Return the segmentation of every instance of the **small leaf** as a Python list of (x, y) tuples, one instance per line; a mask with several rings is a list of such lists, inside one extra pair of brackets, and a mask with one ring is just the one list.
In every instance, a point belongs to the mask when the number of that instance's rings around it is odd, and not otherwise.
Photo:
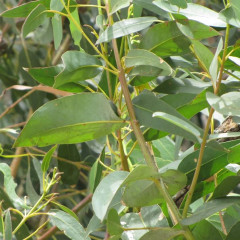
[(128, 172), (120, 171), (117, 171), (113, 172), (108, 175), (100, 182), (95, 191), (92, 199), (92, 203), (93, 209), (96, 215), (100, 220), (104, 219), (108, 211), (112, 201), (118, 190), (121, 186), (124, 180), (125, 180), (129, 173)]
[(46, 18), (46, 12), (43, 12), (46, 10), (45, 6), (41, 5), (38, 5), (38, 6), (34, 8), (30, 14), (29, 14), (24, 23), (22, 29), (22, 33), (24, 38), (31, 32), (33, 31), (43, 23)]
[(33, 162), (34, 168), (37, 174), (38, 180), (39, 178), (40, 189), (40, 193), (44, 192), (43, 191), (43, 173), (41, 168), (41, 164), (39, 160), (33, 157)]
[(211, 201), (205, 203), (201, 206), (189, 217), (182, 220), (181, 223), (184, 225), (190, 225), (198, 222), (214, 214), (215, 213), (240, 202), (240, 197), (224, 197), (226, 198), (215, 199)]
[(49, 167), (52, 156), (54, 153), (57, 147), (57, 145), (54, 146), (48, 151), (44, 157), (43, 161), (42, 162), (42, 169), (43, 173), (46, 173)]
[(150, 26), (153, 22), (157, 20), (157, 18), (153, 17), (140, 17), (138, 18), (132, 18), (119, 21), (115, 23), (111, 26), (106, 29), (100, 36), (97, 42), (95, 43), (98, 44), (104, 42), (108, 42), (113, 39), (114, 39), (134, 33), (142, 30)]
[(123, 231), (123, 230), (120, 223), (120, 218), (116, 210), (115, 209), (111, 209), (108, 214), (107, 219), (107, 230), (110, 235), (118, 235), (122, 233)]
[(10, 210), (7, 210), (6, 213), (4, 225), (5, 225), (5, 240), (12, 240), (12, 223), (11, 219)]
[(101, 61), (96, 58), (95, 56), (89, 55), (89, 54), (77, 51), (67, 51), (61, 57), (63, 62), (64, 68), (55, 78), (55, 82), (54, 87), (57, 88), (62, 85), (71, 82), (77, 82), (92, 78), (98, 75), (101, 71), (99, 67), (103, 66), (102, 65)]
[(129, 6), (130, 2), (130, 0), (119, 0), (121, 1), (117, 0), (111, 0), (111, 10), (110, 14), (112, 14), (124, 8)]
[(216, 88), (216, 84), (218, 75), (218, 57), (220, 53), (221, 52), (223, 47), (223, 42), (221, 37), (213, 59), (210, 66), (209, 71), (210, 74), (214, 85)]
[(78, 217), (77, 216), (72, 210), (61, 204), (57, 202), (53, 201), (50, 202), (54, 204), (57, 206), (62, 210), (73, 217), (78, 221)]
[(219, 97), (214, 94), (208, 91), (206, 95), (208, 103), (215, 109), (215, 110), (224, 115), (231, 115), (240, 116), (240, 107), (239, 103), (240, 97), (239, 92), (237, 92), (231, 91), (233, 92), (226, 93)]
[[(89, 187), (91, 192), (93, 193), (100, 182), (102, 175), (103, 166), (98, 162), (100, 161), (96, 161), (91, 168), (91, 169), (89, 177)], [(101, 162), (104, 162), (105, 158), (105, 147), (104, 147), (99, 157)]]
[(152, 230), (143, 235), (140, 239), (141, 240), (151, 240), (155, 239), (162, 240), (170, 240), (177, 236), (184, 235), (185, 232), (182, 230), (178, 230), (171, 228), (163, 228), (163, 227), (156, 230)]
[(35, 112), (22, 131), (15, 143), (15, 146), (31, 146), (36, 145), (41, 146), (45, 146), (53, 144), (69, 144), (88, 141), (107, 135), (125, 125), (124, 121), (118, 117), (116, 115), (112, 109), (110, 104), (102, 93), (82, 93), (57, 99), (49, 102), (42, 106)]
[(84, 229), (80, 223), (73, 217), (65, 212), (58, 210), (52, 210), (49, 214), (50, 220), (53, 225), (57, 226), (60, 230), (64, 231), (65, 235), (69, 237), (70, 239), (75, 240), (90, 240), (90, 238), (88, 237), (86, 237), (86, 233)]

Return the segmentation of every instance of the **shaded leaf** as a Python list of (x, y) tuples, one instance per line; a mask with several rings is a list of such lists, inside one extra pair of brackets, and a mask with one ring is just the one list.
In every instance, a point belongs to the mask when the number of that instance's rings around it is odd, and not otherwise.
[(97, 42), (95, 43), (98, 44), (103, 42), (107, 42), (113, 39), (114, 39), (134, 33), (142, 30), (150, 26), (153, 22), (157, 20), (157, 18), (153, 17), (140, 17), (138, 18), (132, 18), (119, 21), (115, 23), (111, 26), (106, 29), (100, 36)]
[(86, 233), (84, 229), (80, 223), (73, 217), (65, 212), (58, 210), (52, 210), (49, 214), (50, 220), (53, 225), (58, 227), (60, 230), (64, 231), (65, 235), (69, 237), (70, 239), (75, 240), (90, 240), (90, 238), (88, 237), (86, 237)]
[(46, 173), (49, 167), (51, 159), (52, 159), (52, 155), (53, 155), (57, 147), (57, 145), (54, 146), (46, 153), (42, 162), (42, 169), (43, 173)]
[(141, 240), (150, 240), (154, 239), (163, 240), (168, 240), (173, 239), (173, 238), (184, 234), (185, 232), (182, 230), (178, 230), (171, 228), (159, 228), (158, 230), (154, 230), (150, 231), (142, 236), (140, 239)]
[(227, 236), (225, 240), (238, 240), (240, 233), (240, 222), (237, 222), (231, 229)]
[(6, 212), (4, 226), (5, 224), (5, 240), (12, 240), (12, 224), (11, 219), (10, 210), (7, 210)]
[(116, 210), (115, 209), (111, 209), (108, 214), (107, 219), (107, 230), (110, 235), (118, 235), (122, 233), (123, 231), (123, 230), (120, 223), (120, 218)]
[(57, 99), (47, 103), (36, 111), (28, 122), (15, 143), (15, 146), (34, 146), (32, 145), (44, 146), (54, 144), (69, 144), (88, 141), (111, 133), (124, 125), (124, 121), (116, 116), (109, 103), (103, 95), (99, 93), (82, 93)]
[(198, 222), (204, 219), (221, 210), (238, 203), (240, 202), (240, 197), (225, 197), (227, 198), (223, 198), (215, 199), (211, 201), (205, 203), (201, 206), (189, 217), (182, 220), (181, 223), (184, 225), (190, 225)]

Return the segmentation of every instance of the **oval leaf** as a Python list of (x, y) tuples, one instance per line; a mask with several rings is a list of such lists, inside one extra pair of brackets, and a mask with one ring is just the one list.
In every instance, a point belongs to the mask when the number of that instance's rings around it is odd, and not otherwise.
[(45, 146), (53, 144), (67, 144), (83, 142), (95, 139), (108, 134), (124, 126), (124, 121), (116, 116), (109, 103), (102, 93), (82, 93), (57, 99), (47, 103), (38, 109), (32, 116), (16, 141), (14, 146), (31, 146), (36, 145), (41, 146)]

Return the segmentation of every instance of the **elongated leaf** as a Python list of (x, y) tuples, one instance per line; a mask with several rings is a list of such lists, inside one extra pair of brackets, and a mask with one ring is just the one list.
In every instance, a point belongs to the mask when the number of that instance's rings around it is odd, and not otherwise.
[(15, 191), (15, 189), (17, 185), (14, 181), (12, 176), (11, 174), (11, 170), (9, 166), (5, 163), (0, 163), (0, 170), (4, 175), (4, 186), (8, 195), (12, 201), (18, 204), (23, 205), (23, 203), (22, 199), (19, 198)]
[(104, 219), (114, 198), (114, 197), (121, 186), (124, 180), (125, 180), (129, 173), (127, 172), (121, 171), (118, 171), (111, 173), (104, 178), (100, 183), (96, 189), (93, 196), (92, 201), (92, 203), (93, 209), (96, 215), (100, 220)]
[(73, 217), (65, 212), (64, 212), (60, 210), (54, 210), (56, 211), (52, 211), (48, 214), (50, 215), (50, 220), (53, 225), (57, 226), (60, 230), (64, 231), (65, 235), (69, 237), (70, 239), (75, 240), (90, 240), (90, 238), (88, 237), (86, 237), (86, 233), (84, 229), (80, 223)]
[(131, 67), (135, 67), (130, 73), (131, 76), (135, 75), (148, 76), (157, 76), (159, 75), (164, 76), (171, 75), (173, 72), (172, 68), (162, 59), (156, 55), (146, 50), (140, 49), (132, 49), (134, 50), (130, 50), (128, 54), (125, 58), (125, 63), (126, 67), (130, 68)]
[(82, 93), (54, 100), (45, 104), (35, 112), (22, 131), (15, 143), (15, 146), (34, 146), (32, 145), (44, 146), (54, 144), (69, 144), (87, 141), (109, 134), (121, 127), (124, 126), (124, 121), (117, 117), (112, 109), (110, 104), (102, 94), (96, 93)]
[(182, 135), (179, 136), (184, 136), (186, 132), (187, 133), (186, 135), (187, 137), (189, 133), (196, 137), (197, 140), (198, 138), (200, 142), (200, 134), (199, 130), (195, 128), (195, 127), (191, 125), (187, 122), (175, 116), (162, 112), (155, 112), (154, 114), (153, 112), (153, 117), (157, 117), (165, 120), (175, 125), (177, 129), (178, 128), (179, 128), (183, 130)]
[(98, 68), (102, 66), (100, 59), (99, 61), (95, 56), (89, 55), (89, 54), (77, 51), (66, 51), (62, 56), (62, 60), (64, 65), (64, 69), (55, 77), (55, 82), (54, 87), (58, 87), (64, 84), (71, 82), (77, 82), (92, 78), (98, 75), (101, 71), (102, 70)]
[(12, 240), (12, 224), (11, 219), (10, 210), (7, 210), (5, 218), (5, 240)]
[(46, 12), (44, 12), (46, 9), (46, 7), (42, 5), (38, 5), (37, 7), (32, 10), (32, 11), (28, 16), (25, 21), (23, 25), (22, 30), (23, 37), (26, 37), (29, 33), (33, 31), (43, 23), (46, 18)]
[(142, 30), (150, 26), (153, 22), (157, 20), (157, 18), (153, 17), (140, 17), (138, 18), (133, 18), (120, 21), (115, 23), (111, 26), (106, 29), (100, 36), (97, 42), (95, 43), (98, 44), (103, 42), (107, 42), (113, 39), (114, 39), (134, 33)]
[(3, 17), (13, 18), (20, 17), (27, 17), (35, 7), (37, 7), (41, 1), (33, 1), (31, 2), (30, 2), (22, 4), (21, 5), (5, 11), (0, 14)]
[(190, 225), (198, 222), (204, 219), (205, 219), (215, 213), (240, 202), (240, 197), (225, 197), (227, 198), (222, 198), (213, 200), (205, 203), (201, 206), (189, 217), (182, 220), (181, 223), (184, 225)]
[(111, 209), (108, 214), (107, 221), (107, 229), (109, 234), (112, 235), (118, 235), (122, 233), (123, 231), (123, 230), (120, 223), (120, 218), (116, 210), (115, 209)]
[(154, 230), (150, 231), (142, 236), (140, 239), (141, 240), (150, 240), (154, 239), (163, 240), (168, 240), (173, 239), (173, 238), (184, 234), (184, 231), (182, 230), (178, 230), (171, 228), (159, 228), (158, 230)]
[(214, 94), (210, 92), (207, 93), (207, 100), (209, 103), (215, 110), (224, 115), (233, 115), (240, 116), (240, 107), (239, 103), (240, 97), (239, 92), (232, 92), (234, 91), (227, 93), (219, 97)]
[(226, 27), (226, 23), (218, 18), (218, 13), (206, 7), (199, 4), (189, 3), (187, 4), (187, 8), (183, 9), (180, 9), (176, 6), (174, 6), (163, 0), (158, 0), (153, 2), (153, 4), (154, 4), (163, 10), (169, 12), (183, 15), (189, 19), (197, 21), (209, 26), (220, 27)]
[(230, 176), (226, 178), (225, 178), (215, 189), (211, 198), (211, 199), (224, 197), (237, 186), (240, 182), (240, 176)]
[[(62, 161), (58, 161), (58, 167), (60, 172), (64, 172), (63, 173), (61, 176), (61, 180), (63, 181), (63, 183), (71, 185), (76, 184), (79, 180), (79, 169), (75, 166), (66, 162)], [(80, 162), (80, 157), (79, 152), (75, 144), (69, 144), (67, 145), (60, 145), (58, 149), (58, 156), (62, 158), (67, 159), (73, 162)]]
[[(143, 92), (142, 94), (133, 99), (134, 108), (136, 113), (137, 118), (141, 125), (163, 131), (165, 131), (161, 133), (163, 137), (167, 134), (164, 133), (166, 132), (178, 135), (183, 136), (183, 132), (181, 128), (176, 128), (176, 125), (159, 118), (155, 118), (151, 116), (155, 112), (163, 112), (174, 116), (186, 122), (191, 125), (193, 124), (190, 121), (186, 119), (173, 108), (169, 105), (160, 99), (156, 97), (151, 93), (147, 92)], [(196, 137), (191, 134), (187, 134), (185, 131), (184, 136), (185, 137), (193, 141), (198, 141)], [(196, 127), (200, 132), (202, 135), (202, 130), (197, 127)]]
[(43, 173), (46, 173), (49, 167), (52, 156), (54, 153), (57, 147), (57, 145), (56, 145), (52, 147), (47, 153), (44, 157), (42, 164), (42, 169)]
[(57, 202), (51, 201), (51, 203), (55, 204), (57, 206), (65, 212), (73, 217), (78, 221), (78, 217), (77, 216), (72, 210), (61, 204)]

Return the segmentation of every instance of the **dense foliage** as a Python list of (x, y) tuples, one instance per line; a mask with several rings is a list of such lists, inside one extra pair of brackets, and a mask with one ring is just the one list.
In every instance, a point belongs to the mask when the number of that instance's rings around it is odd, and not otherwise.
[(93, 0), (89, 1), (69, 0), (42, 0), (30, 1), (0, 0), (0, 27), (1, 31), (0, 46), (0, 110), (0, 173), (0, 239), (66, 239), (157, 240), (161, 239), (232, 240), (240, 238), (240, 197), (238, 193), (240, 153), (240, 92), (240, 52), (239, 48), (240, 0), (207, 1), (179, 0)]

